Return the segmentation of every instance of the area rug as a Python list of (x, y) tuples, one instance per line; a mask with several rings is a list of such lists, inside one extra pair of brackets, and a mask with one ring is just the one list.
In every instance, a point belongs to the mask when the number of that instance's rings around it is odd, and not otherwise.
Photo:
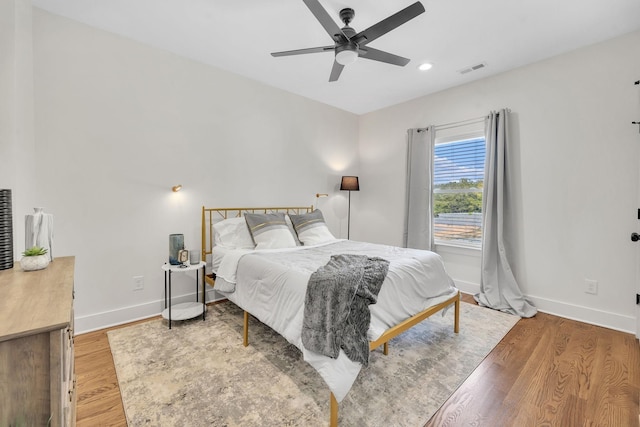
[[(170, 331), (165, 320), (159, 319), (112, 331), (108, 334), (127, 420), (130, 426), (306, 426), (327, 426), (329, 418), (329, 390), (321, 378), (302, 358), (300, 351), (268, 327), (251, 317), (248, 348), (242, 345), (243, 312), (231, 302), (208, 306), (207, 320), (197, 319), (174, 323)], [(346, 398), (339, 404), (339, 426), (423, 426), (447, 399), (516, 323), (518, 317), (462, 302), (460, 334), (453, 333), (453, 308), (443, 316), (439, 313), (390, 341), (388, 357), (379, 349), (371, 353), (369, 366), (363, 369)]]

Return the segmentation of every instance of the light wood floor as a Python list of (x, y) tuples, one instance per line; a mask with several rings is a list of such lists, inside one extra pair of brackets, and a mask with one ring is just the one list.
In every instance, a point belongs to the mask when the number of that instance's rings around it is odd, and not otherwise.
[[(535, 318), (520, 321), (441, 408), (428, 423), (426, 427), (462, 426), (513, 427), (542, 426), (574, 427), (583, 426), (637, 427), (640, 423), (640, 346), (634, 336), (628, 334), (540, 313)], [(126, 422), (111, 354), (105, 330), (76, 336), (75, 340), (77, 387), (77, 427), (114, 426), (126, 426)], [(463, 302), (475, 303), (470, 296), (463, 295)], [(461, 319), (463, 329), (465, 319)]]

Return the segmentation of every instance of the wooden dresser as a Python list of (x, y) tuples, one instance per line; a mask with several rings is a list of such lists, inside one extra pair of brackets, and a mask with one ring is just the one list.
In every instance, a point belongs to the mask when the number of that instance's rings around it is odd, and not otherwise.
[(0, 270), (0, 426), (75, 426), (75, 388), (73, 334), (73, 311), (74, 257), (56, 258), (45, 270), (23, 272), (17, 262), (10, 270)]

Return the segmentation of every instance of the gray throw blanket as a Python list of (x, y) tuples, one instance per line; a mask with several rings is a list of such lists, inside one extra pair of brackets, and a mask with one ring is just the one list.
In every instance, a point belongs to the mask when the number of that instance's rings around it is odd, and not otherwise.
[(370, 352), (367, 334), (370, 324), (370, 313), (368, 305), (376, 303), (378, 294), (388, 271), (389, 261), (375, 257), (371, 258), (363, 255), (342, 255), (332, 255), (329, 262), (311, 275), (306, 292), (302, 332), (302, 341), (306, 349), (336, 359), (341, 348), (351, 360), (367, 366)]

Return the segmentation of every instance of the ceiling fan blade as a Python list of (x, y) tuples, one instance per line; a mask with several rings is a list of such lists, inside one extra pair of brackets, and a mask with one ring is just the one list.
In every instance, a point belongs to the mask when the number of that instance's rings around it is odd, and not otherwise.
[(344, 65), (340, 64), (336, 61), (334, 59), (334, 63), (331, 72), (329, 80), (329, 82), (337, 81), (344, 67)]
[(326, 46), (302, 49), (285, 51), (274, 52), (270, 54), (275, 57), (286, 56), (296, 55), (303, 54), (316, 53), (330, 51), (334, 51), (336, 46)]
[(302, 0), (307, 6), (326, 31), (335, 42), (341, 42), (349, 39), (344, 34), (340, 28), (318, 1), (319, 0)]
[(388, 63), (394, 65), (403, 66), (407, 65), (410, 61), (410, 59), (406, 58), (373, 48), (367, 46), (359, 50), (359, 57), (361, 58), (383, 62)]
[(362, 31), (355, 35), (353, 39), (358, 45), (363, 46), (405, 23), (426, 11), (424, 7), (419, 1), (415, 3)]

